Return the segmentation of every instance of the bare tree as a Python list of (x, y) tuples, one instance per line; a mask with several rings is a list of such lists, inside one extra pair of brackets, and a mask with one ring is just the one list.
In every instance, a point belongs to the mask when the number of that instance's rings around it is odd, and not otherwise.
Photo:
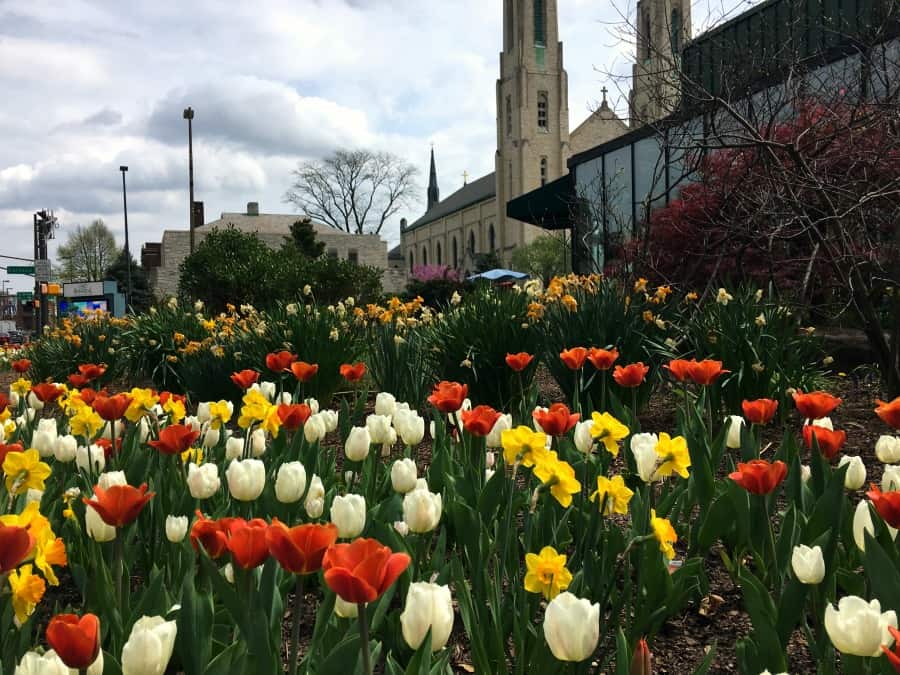
[(292, 203), (311, 218), (343, 231), (356, 234), (379, 233), (386, 222), (413, 200), (417, 190), (416, 179), (418, 169), (390, 153), (365, 150), (338, 150), (325, 159), (304, 162), (293, 172), (294, 182), (285, 195), (285, 201)]
[(102, 219), (96, 219), (87, 227), (79, 225), (68, 237), (66, 242), (60, 245), (57, 251), (60, 269), (60, 278), (65, 281), (96, 281), (104, 279), (108, 268), (116, 261), (119, 251), (112, 233)]

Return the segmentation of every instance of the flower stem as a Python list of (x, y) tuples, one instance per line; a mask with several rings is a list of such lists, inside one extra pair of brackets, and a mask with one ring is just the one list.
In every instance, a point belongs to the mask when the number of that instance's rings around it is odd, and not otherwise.
[(113, 561), (114, 589), (116, 594), (117, 606), (120, 612), (124, 613), (123, 601), (124, 597), (123, 586), (123, 571), (124, 563), (123, 559), (124, 549), (124, 542), (123, 544), (124, 533), (121, 528), (117, 531), (113, 546)]
[(289, 675), (295, 675), (297, 670), (299, 651), (299, 640), (301, 620), (301, 613), (303, 601), (303, 575), (296, 575), (295, 590), (292, 612), (292, 627), (291, 640), (289, 654)]
[(371, 655), (369, 649), (369, 631), (368, 620), (365, 603), (358, 603), (358, 617), (361, 640), (360, 644), (363, 663), (363, 675), (372, 675)]

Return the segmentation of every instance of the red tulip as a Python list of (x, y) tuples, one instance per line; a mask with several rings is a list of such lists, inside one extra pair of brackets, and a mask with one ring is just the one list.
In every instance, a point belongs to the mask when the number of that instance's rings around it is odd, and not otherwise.
[(551, 436), (559, 437), (564, 435), (573, 428), (580, 418), (580, 413), (571, 413), (568, 407), (562, 403), (554, 403), (547, 410), (537, 409), (532, 414), (533, 418), (545, 433)]
[(521, 372), (531, 363), (534, 357), (530, 354), (526, 352), (520, 352), (515, 354), (507, 353), (505, 360), (507, 366), (515, 372)]
[(132, 397), (124, 394), (118, 394), (111, 396), (97, 395), (93, 401), (92, 406), (96, 413), (103, 419), (109, 422), (115, 421), (121, 419), (132, 402)]
[(879, 418), (895, 429), (900, 429), (900, 396), (889, 402), (885, 402), (880, 400), (876, 400), (877, 406), (875, 411)]
[(406, 553), (395, 553), (375, 539), (359, 538), (348, 544), (335, 544), (328, 549), (323, 558), (324, 579), (329, 588), (347, 602), (359, 604), (373, 602), (387, 590), (407, 568), (412, 560)]
[(812, 425), (804, 425), (802, 431), (805, 444), (808, 448), (812, 449), (813, 443), (812, 439), (815, 437), (817, 441), (820, 453), (825, 457), (830, 460), (839, 452), (846, 441), (847, 435), (845, 431), (841, 430), (830, 430), (826, 428)]
[(165, 406), (170, 400), (180, 402), (185, 405), (187, 401), (186, 396), (182, 394), (178, 394), (168, 391), (164, 391), (159, 394), (159, 402), (161, 406)]
[(287, 430), (292, 431), (296, 430), (306, 423), (307, 419), (311, 416), (312, 411), (309, 405), (304, 404), (280, 404), (277, 409), (278, 416), (282, 424)]
[(888, 626), (889, 631), (894, 640), (894, 651), (889, 650), (886, 645), (881, 645), (881, 648), (887, 657), (895, 672), (900, 673), (900, 630), (892, 626)]
[(362, 362), (358, 362), (354, 364), (342, 364), (339, 369), (341, 376), (347, 381), (351, 383), (357, 382), (362, 379), (366, 372), (366, 365)]
[(792, 395), (798, 410), (804, 418), (813, 420), (820, 419), (829, 415), (842, 401), (842, 400), (826, 392), (820, 391), (805, 393), (797, 391)]
[(597, 370), (609, 370), (613, 365), (619, 356), (618, 350), (614, 348), (610, 350), (595, 348), (591, 348), (588, 353), (587, 358)]
[(14, 570), (21, 563), (34, 547), (35, 541), (32, 535), (24, 528), (16, 526), (6, 526), (0, 522), (0, 576)]
[(31, 360), (23, 358), (15, 361), (11, 362), (11, 366), (14, 371), (20, 374), (25, 374), (31, 367)]
[(44, 403), (48, 403), (53, 401), (62, 395), (62, 391), (56, 384), (50, 383), (40, 383), (33, 386), (32, 389), (37, 399)]
[(101, 364), (86, 363), (78, 366), (79, 373), (90, 381), (102, 377), (105, 373), (107, 368), (105, 365)]
[(896, 529), (900, 529), (900, 491), (882, 492), (877, 485), (873, 483), (870, 490), (866, 494), (871, 501), (876, 510), (885, 523)]
[(705, 359), (701, 361), (692, 360), (688, 363), (687, 370), (688, 377), (695, 383), (702, 386), (707, 386), (711, 385), (722, 375), (731, 371), (722, 368), (722, 362), (714, 360)]
[(652, 675), (652, 655), (644, 638), (641, 638), (635, 648), (629, 670), (629, 675)]
[(205, 518), (200, 511), (196, 512), (197, 517), (192, 526), (190, 534), (190, 540), (193, 547), (198, 552), (200, 544), (211, 559), (218, 559), (227, 548), (227, 540), (226, 535), (219, 522)]
[(756, 459), (749, 462), (738, 464), (738, 470), (729, 474), (729, 478), (751, 493), (759, 495), (769, 494), (784, 480), (787, 474), (787, 465), (780, 460), (772, 463), (761, 459)]
[(672, 359), (669, 363), (664, 365), (677, 381), (682, 382), (689, 378), (689, 369), (691, 361), (684, 359)]
[(464, 428), (471, 434), (480, 437), (487, 436), (493, 428), (497, 420), (501, 417), (501, 413), (487, 405), (479, 405), (472, 409), (460, 413)]
[(303, 383), (308, 382), (317, 374), (319, 367), (317, 364), (311, 364), (301, 361), (296, 361), (289, 366), (297, 381)]
[(108, 396), (108, 392), (104, 389), (99, 392), (89, 387), (84, 387), (79, 392), (79, 396), (84, 403), (92, 407), (92, 405), (97, 396)]
[(191, 427), (181, 424), (173, 424), (164, 428), (160, 431), (158, 440), (150, 440), (147, 444), (166, 455), (173, 455), (180, 454), (189, 449), (199, 436), (200, 432), (192, 429)]
[(778, 402), (773, 399), (762, 398), (750, 401), (745, 399), (742, 403), (742, 408), (745, 418), (751, 423), (763, 425), (767, 424), (773, 419), (778, 407)]
[(19, 443), (6, 444), (0, 443), (0, 467), (2, 467), (3, 462), (8, 454), (12, 452), (24, 452), (25, 449), (23, 445)]
[(235, 372), (230, 376), (233, 383), (243, 390), (247, 390), (251, 386), (258, 380), (259, 374), (257, 371), (249, 369), (245, 369), (238, 372)]
[(122, 438), (118, 437), (116, 440), (115, 450), (113, 450), (112, 441), (106, 438), (99, 438), (94, 441), (94, 444), (100, 447), (104, 450), (104, 455), (107, 460), (112, 456), (121, 451), (122, 442)]
[(442, 381), (434, 387), (432, 394), (428, 398), (428, 402), (435, 406), (438, 410), (444, 413), (450, 413), (455, 412), (461, 408), (468, 393), (468, 386), (456, 382)]
[(75, 373), (68, 375), (67, 380), (72, 387), (80, 389), (88, 384), (90, 380), (82, 374), (78, 373)]
[(588, 355), (588, 350), (583, 347), (577, 347), (564, 350), (560, 353), (560, 357), (564, 364), (571, 370), (575, 371), (582, 368)]
[(156, 493), (147, 493), (147, 484), (145, 483), (138, 488), (128, 485), (114, 485), (104, 491), (99, 485), (93, 488), (95, 499), (91, 500), (83, 497), (83, 502), (93, 508), (106, 524), (116, 527), (122, 527), (136, 520), (140, 513), (149, 501), (154, 497)]
[(617, 384), (623, 387), (636, 387), (641, 385), (650, 369), (641, 362), (623, 366), (616, 366), (613, 374), (613, 378)]
[(337, 541), (338, 531), (335, 524), (306, 524), (289, 528), (275, 518), (266, 533), (266, 540), (270, 554), (278, 561), (282, 568), (291, 573), (304, 575), (317, 572), (322, 566), (322, 561), (327, 549)]
[(99, 636), (99, 620), (97, 616), (89, 613), (79, 617), (73, 614), (60, 614), (52, 617), (46, 630), (46, 636), (47, 642), (67, 667), (77, 669), (86, 669), (96, 661), (100, 649)]
[(297, 360), (297, 356), (286, 350), (281, 350), (281, 351), (268, 354), (265, 359), (266, 365), (271, 371), (278, 373), (288, 370), (293, 362)]
[(226, 537), (226, 546), (231, 554), (233, 563), (244, 569), (252, 569), (262, 564), (268, 558), (269, 552), (266, 540), (266, 533), (269, 526), (264, 520), (257, 518), (247, 521), (241, 518), (232, 518), (222, 527)]
[(7, 394), (0, 392), (0, 415), (10, 406), (10, 400)]

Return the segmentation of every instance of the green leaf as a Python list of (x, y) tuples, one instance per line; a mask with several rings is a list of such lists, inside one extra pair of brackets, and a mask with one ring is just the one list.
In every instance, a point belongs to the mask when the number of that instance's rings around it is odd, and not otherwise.
[(212, 644), (213, 602), (210, 592), (198, 593), (195, 587), (193, 575), (187, 575), (182, 583), (181, 607), (176, 620), (177, 625), (176, 650), (182, 667), (186, 675), (204, 675), (211, 655)]
[(865, 535), (865, 545), (864, 568), (874, 595), (880, 602), (883, 609), (900, 608), (900, 583), (896, 582), (900, 574), (900, 570), (892, 560), (879, 541), (866, 530)]
[(358, 633), (354, 633), (341, 641), (326, 657), (320, 666), (319, 671), (323, 675), (327, 673), (341, 674), (352, 673), (356, 671), (357, 663), (360, 659), (361, 654), (360, 649), (361, 638)]

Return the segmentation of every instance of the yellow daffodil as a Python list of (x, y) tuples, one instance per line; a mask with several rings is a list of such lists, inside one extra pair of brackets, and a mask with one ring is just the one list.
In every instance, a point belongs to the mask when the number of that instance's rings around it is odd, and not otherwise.
[(544, 546), (539, 554), (527, 553), (525, 559), (527, 571), (523, 581), (526, 591), (533, 593), (541, 593), (547, 600), (551, 600), (568, 587), (572, 580), (572, 573), (565, 567), (567, 560), (567, 555), (558, 553), (552, 546)]
[(546, 445), (547, 437), (545, 433), (537, 432), (526, 426), (522, 425), (514, 429), (504, 430), (501, 435), (501, 444), (503, 448), (505, 462), (510, 465), (520, 463), (526, 467), (534, 466), (538, 461), (547, 455)]
[(60, 537), (53, 537), (53, 533), (48, 529), (50, 536), (37, 543), (34, 562), (38, 568), (50, 584), (54, 586), (59, 585), (59, 581), (52, 566), (67, 566), (67, 554), (64, 542)]
[(74, 388), (69, 390), (66, 394), (62, 396), (57, 400), (60, 407), (68, 416), (72, 416), (87, 405), (82, 398), (79, 390)]
[(52, 532), (49, 520), (39, 512), (39, 506), (37, 502), (29, 502), (23, 510), (23, 511), (17, 514), (9, 514), (0, 516), (0, 523), (6, 526), (13, 526), (27, 529), (36, 542), (48, 536), (48, 529)]
[(648, 281), (646, 278), (640, 277), (634, 284), (633, 289), (634, 293), (638, 293), (646, 291)]
[(3, 427), (4, 433), (6, 430), (5, 428), (7, 421), (11, 419), (12, 415), (11, 407), (5, 407), (0, 413), (0, 423)]
[(32, 564), (24, 564), (17, 570), (10, 573), (8, 578), (12, 596), (12, 600), (16, 621), (21, 625), (29, 618), (34, 611), (37, 604), (43, 597), (46, 587), (44, 580), (40, 577), (32, 573)]
[(271, 405), (264, 418), (261, 422), (260, 427), (268, 434), (273, 437), (277, 437), (282, 423), (281, 417), (278, 414), (277, 406)]
[(651, 526), (655, 537), (659, 543), (660, 550), (668, 561), (673, 559), (675, 555), (673, 544), (677, 541), (678, 537), (672, 525), (668, 519), (661, 518), (657, 517), (655, 509), (651, 509)]
[(84, 405), (77, 410), (70, 420), (70, 429), (71, 433), (77, 436), (81, 436), (89, 440), (93, 439), (104, 425), (104, 421), (93, 409), (86, 405)]
[(602, 413), (592, 412), (592, 418), (593, 423), (590, 429), (591, 436), (597, 439), (603, 443), (607, 451), (614, 457), (618, 455), (619, 449), (618, 442), (627, 437), (630, 429), (607, 412)]
[(131, 398), (131, 402), (125, 414), (126, 418), (133, 423), (137, 423), (143, 415), (144, 415), (154, 407), (158, 401), (158, 397), (150, 388), (132, 388), (129, 394)]
[(597, 476), (597, 489), (590, 497), (591, 502), (597, 501), (603, 511), (603, 515), (609, 515), (613, 513), (626, 514), (628, 510), (628, 505), (634, 492), (625, 485), (622, 475), (616, 475), (612, 479), (602, 476)]
[(272, 408), (274, 407), (258, 389), (249, 389), (242, 399), (243, 403), (238, 420), (238, 425), (242, 428), (247, 429), (254, 423), (264, 421), (270, 413)]
[(215, 429), (219, 429), (231, 419), (232, 415), (232, 410), (227, 401), (223, 400), (216, 402), (211, 402), (209, 405), (210, 423), (211, 428)]
[(12, 452), (7, 455), (3, 463), (2, 468), (6, 478), (5, 485), (10, 494), (21, 494), (30, 489), (44, 490), (44, 482), (51, 473), (50, 466), (41, 461), (38, 450), (33, 449), (22, 452)]
[(657, 454), (662, 460), (654, 475), (656, 477), (669, 477), (673, 472), (684, 478), (688, 477), (688, 468), (692, 465), (685, 437), (679, 436), (670, 439), (668, 433), (661, 433), (655, 449)]
[(171, 395), (163, 406), (163, 409), (169, 416), (170, 423), (175, 424), (179, 424), (186, 417), (186, 411), (184, 403)]
[(572, 495), (581, 491), (581, 484), (575, 477), (574, 468), (568, 463), (559, 459), (556, 452), (550, 451), (535, 465), (534, 474), (549, 490), (552, 496), (565, 508), (569, 507), (572, 502)]
[(201, 465), (204, 457), (204, 454), (202, 448), (189, 448), (180, 454), (183, 464), (193, 463), (197, 465)]
[(16, 394), (20, 397), (26, 396), (31, 389), (32, 382), (21, 377), (10, 385), (10, 391)]

